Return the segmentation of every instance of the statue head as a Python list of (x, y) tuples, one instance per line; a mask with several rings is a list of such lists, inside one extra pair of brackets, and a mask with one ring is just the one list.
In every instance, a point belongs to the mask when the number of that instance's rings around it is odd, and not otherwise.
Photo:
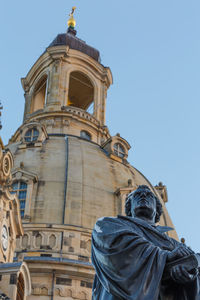
[(127, 216), (137, 217), (151, 221), (155, 223), (158, 222), (163, 211), (162, 206), (159, 200), (155, 195), (149, 188), (148, 186), (144, 185), (140, 185), (137, 189), (129, 194), (126, 199), (125, 210)]

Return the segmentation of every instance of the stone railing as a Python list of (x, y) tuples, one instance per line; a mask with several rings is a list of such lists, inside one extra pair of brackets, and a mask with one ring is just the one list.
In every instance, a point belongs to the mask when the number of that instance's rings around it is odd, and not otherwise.
[(60, 108), (64, 111), (77, 116), (89, 121), (97, 125), (98, 127), (99, 125), (100, 124), (98, 120), (90, 114), (84, 110), (76, 107), (70, 106), (63, 106)]

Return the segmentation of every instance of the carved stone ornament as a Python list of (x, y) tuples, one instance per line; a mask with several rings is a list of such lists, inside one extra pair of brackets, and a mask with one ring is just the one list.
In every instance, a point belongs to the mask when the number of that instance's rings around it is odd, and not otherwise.
[(0, 184), (3, 185), (11, 183), (12, 179), (11, 172), (11, 170), (13, 166), (13, 159), (11, 154), (10, 151), (6, 150), (2, 151), (1, 149), (0, 151)]

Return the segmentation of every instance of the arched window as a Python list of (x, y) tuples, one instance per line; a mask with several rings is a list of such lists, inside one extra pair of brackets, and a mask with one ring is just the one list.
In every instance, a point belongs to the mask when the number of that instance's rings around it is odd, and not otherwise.
[(87, 111), (92, 114), (93, 106), (92, 104), (94, 100), (94, 87), (90, 79), (84, 74), (82, 72), (74, 71), (75, 72), (71, 72), (70, 76), (69, 85), (68, 101), (67, 105), (77, 107), (85, 110), (89, 109), (91, 111)]
[(39, 131), (34, 127), (35, 128), (29, 129), (27, 130), (24, 137), (25, 142), (33, 142), (37, 140), (39, 135)]
[(91, 140), (91, 136), (90, 133), (84, 130), (83, 129), (80, 133), (80, 135), (82, 138), (90, 141)]
[(27, 194), (27, 184), (25, 182), (21, 181), (17, 181), (12, 184), (13, 192), (11, 193), (16, 193), (20, 202), (20, 213), (22, 218), (24, 218), (25, 212), (25, 206)]
[(31, 105), (31, 113), (33, 113), (33, 112), (44, 108), (45, 102), (46, 93), (47, 81), (47, 76), (45, 75), (37, 84), (35, 87), (33, 94)]
[(114, 149), (114, 153), (121, 158), (124, 158), (125, 154), (125, 150), (123, 146), (119, 143), (115, 143), (113, 147)]

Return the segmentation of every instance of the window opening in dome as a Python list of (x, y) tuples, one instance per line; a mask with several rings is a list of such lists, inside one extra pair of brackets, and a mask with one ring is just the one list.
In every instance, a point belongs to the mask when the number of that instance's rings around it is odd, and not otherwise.
[(22, 218), (24, 218), (25, 210), (25, 206), (27, 194), (27, 184), (25, 182), (21, 181), (17, 181), (13, 183), (12, 186), (13, 191), (11, 192), (12, 194), (16, 193), (18, 198), (20, 202), (20, 213)]
[(36, 86), (33, 95), (31, 105), (31, 113), (32, 113), (38, 110), (43, 109), (46, 101), (46, 97), (47, 81), (47, 76), (45, 76)]
[(91, 136), (90, 133), (89, 133), (86, 131), (82, 130), (80, 133), (80, 135), (82, 138), (90, 141), (91, 140)]
[(115, 143), (113, 147), (114, 149), (114, 153), (121, 158), (124, 158), (125, 154), (125, 151), (123, 146), (119, 143)]
[(67, 105), (75, 107), (80, 108), (87, 111), (91, 114), (93, 114), (94, 92), (94, 87), (90, 79), (84, 74), (80, 72), (75, 71), (70, 74), (69, 86), (68, 101)]
[(92, 102), (89, 106), (86, 111), (91, 114), (93, 114), (94, 110), (94, 102)]
[(37, 141), (39, 135), (39, 131), (35, 128), (33, 128), (28, 130), (27, 130), (24, 137), (25, 142), (32, 142)]

